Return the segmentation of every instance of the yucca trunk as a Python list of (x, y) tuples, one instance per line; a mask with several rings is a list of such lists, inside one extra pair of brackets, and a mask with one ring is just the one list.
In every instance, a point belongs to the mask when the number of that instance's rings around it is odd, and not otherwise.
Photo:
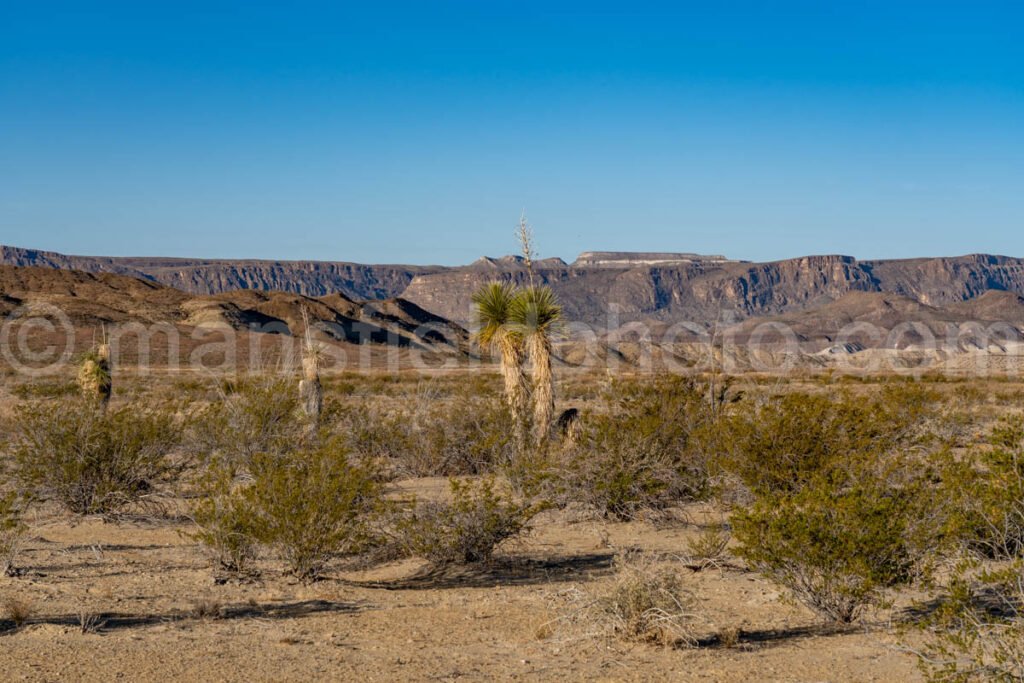
[(517, 449), (521, 451), (527, 442), (528, 428), (529, 386), (523, 370), (523, 354), (520, 346), (510, 339), (506, 339), (501, 346), (501, 369), (503, 377), (505, 397), (509, 407), (514, 425), (514, 435)]
[(544, 332), (536, 332), (528, 336), (528, 351), (531, 361), (532, 396), (533, 402), (533, 421), (534, 441), (539, 446), (543, 446), (547, 441), (551, 426), (554, 413), (554, 402), (553, 379), (551, 357), (552, 353), (550, 341)]
[(307, 355), (302, 359), (303, 378), (299, 383), (299, 393), (302, 410), (310, 420), (310, 431), (315, 434), (318, 428), (323, 406), (323, 392), (318, 370), (318, 359), (313, 355)]

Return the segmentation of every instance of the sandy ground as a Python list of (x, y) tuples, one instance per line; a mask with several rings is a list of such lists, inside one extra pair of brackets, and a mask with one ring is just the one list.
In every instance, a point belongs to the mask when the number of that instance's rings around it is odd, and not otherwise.
[[(573, 520), (561, 512), (537, 520), (530, 538), (505, 551), (492, 566), (430, 574), (419, 562), (408, 561), (362, 572), (335, 570), (330, 579), (305, 587), (282, 575), (278, 564), (265, 561), (258, 581), (217, 584), (206, 558), (186, 535), (187, 523), (106, 523), (92, 519), (73, 524), (63, 515), (36, 517), (21, 565), (26, 572), (17, 578), (0, 578), (0, 600), (13, 596), (32, 605), (32, 615), (21, 628), (0, 621), (0, 681), (49, 681), (170, 680), (255, 681), (349, 680), (354, 681), (556, 680), (567, 681), (918, 681), (913, 658), (899, 651), (899, 638), (879, 614), (869, 627), (838, 633), (825, 628), (804, 608), (788, 603), (772, 584), (737, 567), (685, 573), (695, 601), (694, 631), (704, 644), (687, 650), (628, 644), (587, 634), (580, 626), (561, 623), (582, 595), (594, 594), (608, 581), (615, 551), (634, 547), (670, 556), (698, 531), (694, 524), (609, 523)], [(735, 627), (744, 632), (738, 647), (718, 647), (712, 636), (722, 629)], [(95, 615), (103, 625), (97, 632), (82, 633), (81, 614)]]

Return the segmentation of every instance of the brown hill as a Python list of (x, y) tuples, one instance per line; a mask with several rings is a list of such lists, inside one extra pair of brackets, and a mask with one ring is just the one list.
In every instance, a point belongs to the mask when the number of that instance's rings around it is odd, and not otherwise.
[(133, 322), (144, 323), (165, 323), (186, 327), (224, 327), (254, 333), (297, 335), (304, 332), (303, 310), (307, 311), (311, 323), (321, 336), (345, 343), (371, 343), (403, 347), (416, 345), (426, 348), (444, 348), (453, 353), (468, 353), (468, 334), (463, 328), (401, 299), (378, 301), (355, 301), (338, 292), (320, 298), (282, 292), (236, 290), (208, 296), (194, 296), (173, 288), (123, 275), (34, 267), (0, 266), (0, 311), (8, 315), (18, 310), (46, 311), (48, 307), (55, 307), (68, 317), (76, 327), (95, 327)]

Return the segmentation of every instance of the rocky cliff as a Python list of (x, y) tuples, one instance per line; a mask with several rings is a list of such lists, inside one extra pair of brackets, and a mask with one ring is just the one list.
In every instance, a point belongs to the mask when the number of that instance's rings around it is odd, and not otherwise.
[[(840, 255), (810, 256), (765, 263), (734, 262), (718, 256), (664, 253), (585, 252), (571, 265), (557, 259), (545, 259), (536, 263), (536, 277), (556, 292), (569, 319), (601, 328), (635, 320), (714, 322), (782, 314), (824, 306), (853, 291), (895, 294), (928, 306), (944, 306), (972, 300), (989, 291), (1024, 294), (1024, 259), (979, 254), (947, 258), (863, 261)], [(470, 319), (472, 291), (493, 278), (526, 282), (529, 273), (518, 257), (484, 258), (463, 267), (368, 265), (341, 262), (196, 260), (181, 259), (85, 257), (0, 246), (0, 264), (31, 265), (130, 275), (198, 294), (214, 294), (241, 289), (277, 290), (310, 296), (322, 296), (336, 292), (358, 299), (402, 298), (445, 318), (464, 323)]]

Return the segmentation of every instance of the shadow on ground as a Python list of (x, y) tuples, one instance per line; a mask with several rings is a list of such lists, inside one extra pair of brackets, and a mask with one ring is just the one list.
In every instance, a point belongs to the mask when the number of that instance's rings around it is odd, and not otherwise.
[[(190, 610), (177, 610), (162, 614), (95, 613), (87, 615), (91, 623), (91, 629), (100, 632), (193, 621), (220, 621), (256, 618), (266, 620), (299, 618), (324, 613), (355, 613), (367, 608), (363, 604), (334, 602), (320, 600), (310, 600), (290, 603), (263, 605), (256, 604), (230, 605), (206, 605)], [(28, 618), (19, 627), (12, 620), (0, 620), (0, 634), (12, 632), (34, 625), (47, 624), (82, 629), (85, 616), (76, 614), (62, 615), (44, 615)]]
[(543, 559), (503, 558), (480, 564), (430, 568), (407, 578), (391, 581), (350, 581), (346, 583), (363, 587), (393, 590), (414, 590), (448, 588), (487, 588), (499, 586), (523, 586), (565, 581), (580, 581), (611, 573), (614, 554), (610, 552)]

